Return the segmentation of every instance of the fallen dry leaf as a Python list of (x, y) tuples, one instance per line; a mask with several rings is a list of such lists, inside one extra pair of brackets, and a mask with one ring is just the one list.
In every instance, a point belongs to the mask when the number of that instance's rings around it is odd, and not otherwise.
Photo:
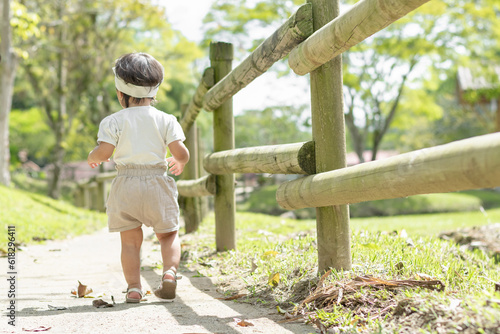
[(279, 284), (280, 278), (280, 274), (278, 273), (274, 273), (269, 277), (268, 284), (273, 287), (275, 287)]
[(87, 286), (88, 285), (83, 285), (79, 280), (78, 282), (79, 284), (77, 292), (77, 295), (79, 298), (84, 297), (92, 292), (92, 289)]
[(227, 297), (216, 298), (216, 299), (223, 300), (233, 300), (238, 299), (247, 295), (248, 294), (237, 294)]
[(94, 300), (92, 304), (94, 307), (101, 308), (113, 307), (114, 305), (102, 300), (103, 299), (97, 299), (99, 300)]
[(233, 318), (233, 319), (236, 323), (236, 325), (243, 327), (247, 327), (254, 326), (254, 324), (252, 324), (252, 323), (245, 320), (244, 320), (237, 318)]
[(29, 329), (24, 328), (22, 329), (23, 331), (32, 332), (38, 332), (47, 331), (51, 329), (51, 327), (41, 326), (40, 326), (36, 328), (30, 328), (32, 329), (28, 328)]
[[(301, 319), (305, 319), (316, 312), (315, 310), (329, 308), (333, 307), (353, 299), (353, 295), (361, 289), (369, 287), (377, 290), (384, 289), (389, 290), (394, 290), (402, 288), (423, 288), (432, 290), (443, 291), (445, 287), (444, 283), (439, 280), (417, 280), (413, 279), (399, 280), (390, 280), (369, 276), (358, 276), (350, 281), (344, 282), (335, 282), (328, 285), (324, 285), (324, 281), (329, 274), (327, 271), (320, 280), (316, 289), (296, 307), (293, 313), (285, 316), (286, 320), (279, 322), (282, 323), (294, 321)], [(392, 307), (388, 307), (383, 310), (386, 314)], [(359, 300), (360, 304), (366, 302), (365, 300)]]

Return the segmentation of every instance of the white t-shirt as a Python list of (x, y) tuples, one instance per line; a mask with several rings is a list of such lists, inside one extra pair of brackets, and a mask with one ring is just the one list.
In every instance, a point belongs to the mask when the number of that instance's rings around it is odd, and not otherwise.
[(174, 141), (178, 140), (185, 141), (185, 136), (181, 127), (174, 116), (163, 112), (151, 106), (140, 106), (127, 108), (106, 117), (100, 123), (97, 142), (106, 142), (115, 146), (114, 160), (117, 165), (139, 164), (152, 165), (160, 164), (166, 162), (167, 145)]

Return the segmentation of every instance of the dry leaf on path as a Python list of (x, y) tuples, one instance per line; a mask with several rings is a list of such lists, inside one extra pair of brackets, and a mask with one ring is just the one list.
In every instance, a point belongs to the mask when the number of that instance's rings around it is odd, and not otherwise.
[(88, 285), (84, 285), (79, 281), (78, 280), (79, 285), (78, 287), (77, 294), (78, 298), (84, 297), (92, 292), (92, 289), (87, 286)]
[(32, 332), (38, 332), (47, 331), (51, 329), (51, 327), (41, 326), (40, 326), (36, 328), (30, 328), (32, 329), (28, 328), (29, 329), (24, 328), (22, 329), (23, 331)]
[(217, 298), (215, 299), (224, 300), (233, 300), (238, 299), (247, 295), (248, 294), (237, 294), (227, 297), (223, 297)]
[(233, 318), (234, 322), (235, 320), (236, 325), (243, 327), (247, 327), (254, 326), (254, 324), (252, 324), (252, 323), (245, 320), (244, 320), (237, 318)]
[(101, 308), (113, 307), (114, 305), (102, 300), (103, 299), (97, 299), (99, 300), (94, 300), (92, 304), (94, 307)]

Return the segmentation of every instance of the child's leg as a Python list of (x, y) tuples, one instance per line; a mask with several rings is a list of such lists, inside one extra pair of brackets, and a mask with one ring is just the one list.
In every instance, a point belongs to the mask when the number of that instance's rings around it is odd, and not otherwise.
[[(141, 227), (139, 227), (134, 229), (120, 232), (122, 249), (121, 252), (121, 261), (124, 275), (129, 288), (136, 288), (141, 289), (140, 272), (140, 250), (143, 239), (143, 232)], [(129, 297), (132, 298), (139, 299), (140, 295), (136, 292), (130, 292)]]
[[(180, 242), (178, 236), (178, 231), (173, 232), (165, 233), (155, 233), (158, 239), (161, 247), (161, 251), (163, 263), (163, 272), (171, 269), (176, 273), (179, 266), (181, 253)], [(169, 277), (169, 279), (175, 279), (175, 277)]]

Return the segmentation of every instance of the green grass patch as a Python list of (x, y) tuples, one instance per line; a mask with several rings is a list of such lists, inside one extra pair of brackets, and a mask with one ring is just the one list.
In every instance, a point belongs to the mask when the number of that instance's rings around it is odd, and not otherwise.
[[(350, 213), (351, 217), (392, 216), (399, 215), (455, 212), (479, 211), (482, 206), (485, 209), (500, 208), (500, 193), (490, 190), (474, 190), (454, 193), (430, 194), (425, 194), (412, 196), (405, 198), (400, 198), (357, 203), (350, 205)], [(244, 203), (238, 204), (238, 210), (271, 215), (279, 215), (287, 211), (277, 205), (275, 196), (278, 185), (266, 186), (253, 192)], [(299, 219), (315, 219), (315, 208), (308, 208), (293, 211)]]
[[(442, 332), (460, 332), (459, 328), (467, 328), (476, 332), (487, 331), (500, 325), (500, 306), (488, 301), (500, 298), (494, 290), (494, 282), (500, 282), (500, 266), (485, 253), (478, 251), (472, 252), (458, 246), (451, 242), (439, 239), (432, 234), (446, 229), (487, 223), (487, 218), (482, 212), (445, 214), (381, 218), (376, 220), (352, 219), (352, 243), (353, 269), (348, 272), (334, 272), (325, 280), (325, 285), (344, 287), (343, 297), (332, 297), (327, 307), (320, 307), (312, 303), (302, 306), (302, 311), (311, 322), (349, 333), (380, 333), (413, 332), (434, 333), (438, 327)], [(239, 301), (259, 304), (271, 307), (278, 312), (295, 313), (305, 298), (317, 287), (319, 279), (317, 272), (317, 248), (315, 232), (315, 222), (311, 220), (301, 221), (248, 213), (238, 213), (236, 217), (237, 241), (237, 250), (215, 253), (213, 216), (206, 218), (197, 233), (182, 236), (184, 265), (204, 276), (212, 277), (227, 295), (246, 293)], [(385, 280), (423, 280), (430, 277), (445, 284), (445, 291), (435, 291), (417, 287), (393, 289), (367, 287), (352, 293), (345, 287), (357, 277), (370, 275)], [(492, 222), (500, 222), (500, 208), (485, 212)], [(386, 233), (404, 228), (412, 241), (398, 233)]]
[[(8, 188), (4, 186), (0, 186), (0, 219), (6, 232), (8, 225), (15, 226), (16, 232), (16, 242), (21, 244), (30, 243), (37, 240), (57, 239), (61, 239), (78, 235), (92, 232), (105, 227), (107, 219), (105, 214), (77, 208), (70, 204), (60, 201), (54, 200), (42, 195), (21, 190)], [(0, 245), (7, 245), (7, 235), (4, 233), (0, 235)]]
[(380, 217), (358, 218), (351, 219), (351, 228), (355, 231), (364, 230), (372, 232), (387, 231), (387, 232), (404, 230), (411, 236), (436, 236), (441, 232), (462, 228), (476, 226), (480, 226), (496, 222), (500, 222), (500, 209), (491, 209), (493, 210), (470, 212), (440, 213), (438, 214), (413, 215), (386, 217)]

